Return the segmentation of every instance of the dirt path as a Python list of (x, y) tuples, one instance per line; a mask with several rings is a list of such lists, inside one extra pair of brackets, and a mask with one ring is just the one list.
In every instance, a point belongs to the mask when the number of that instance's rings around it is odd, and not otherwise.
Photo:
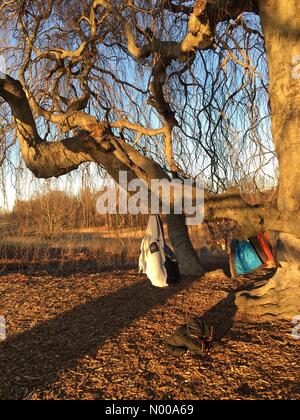
[[(116, 271), (99, 274), (92, 273), (58, 276), (44, 274), (32, 276), (22, 275), (1, 275), (0, 280), (0, 316), (6, 317), (8, 338), (0, 346), (0, 399), (220, 399), (300, 399), (300, 342), (291, 337), (291, 325), (287, 322), (262, 323), (257, 319), (236, 315), (233, 308), (225, 304), (226, 290), (231, 284), (225, 276), (209, 276), (194, 282), (188, 279), (174, 288), (167, 290), (154, 289), (144, 278), (137, 276), (135, 271)], [(189, 355), (179, 358), (168, 355), (161, 342), (190, 317), (203, 315), (215, 325), (219, 341), (213, 349), (210, 358), (202, 359)]]

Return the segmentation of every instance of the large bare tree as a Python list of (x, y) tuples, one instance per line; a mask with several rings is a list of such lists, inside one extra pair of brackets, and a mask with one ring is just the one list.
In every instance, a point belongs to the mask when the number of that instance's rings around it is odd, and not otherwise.
[[(192, 1), (170, 0), (88, 0), (84, 1), (46, 0), (1, 1), (0, 14), (2, 43), (0, 47), (10, 70), (10, 75), (1, 74), (0, 82), (3, 156), (14, 143), (15, 132), (24, 162), (37, 178), (57, 177), (75, 170), (85, 162), (95, 162), (117, 180), (119, 171), (127, 171), (131, 178), (139, 177), (148, 183), (153, 179), (182, 178), (201, 174), (208, 179), (204, 214), (208, 218), (229, 216), (240, 224), (239, 235), (246, 237), (263, 229), (277, 232), (279, 247), (283, 256), (282, 266), (266, 286), (236, 296), (236, 304), (241, 309), (268, 317), (289, 318), (300, 313), (300, 175), (298, 130), (300, 126), (300, 84), (296, 66), (300, 51), (300, 3), (296, 0), (202, 0)], [(249, 205), (241, 194), (228, 188), (237, 179), (244, 180), (254, 174), (271, 176), (267, 164), (274, 155), (274, 149), (279, 163), (279, 193), (276, 202)], [(170, 214), (168, 218), (169, 235), (178, 256), (182, 272), (200, 276), (204, 271), (189, 238), (184, 216)]]

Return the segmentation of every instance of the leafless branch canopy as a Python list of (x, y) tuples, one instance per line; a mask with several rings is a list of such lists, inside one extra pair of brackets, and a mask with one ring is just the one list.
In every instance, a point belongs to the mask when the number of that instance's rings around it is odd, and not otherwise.
[[(6, 58), (10, 74), (21, 83), (35, 118), (39, 135), (47, 140), (57, 140), (92, 131), (86, 125), (84, 115), (95, 118), (91, 125), (97, 126), (97, 121), (106, 121), (114, 134), (140, 153), (153, 159), (167, 172), (182, 175), (206, 177), (208, 187), (213, 191), (225, 190), (232, 183), (245, 180), (250, 174), (253, 182), (260, 182), (264, 172), (271, 177), (270, 162), (274, 157), (269, 132), (267, 85), (268, 81), (264, 41), (256, 14), (258, 5), (253, 1), (150, 1), (108, 1), (22, 0), (2, 3), (0, 13), (2, 38), (1, 53)], [(14, 141), (15, 137), (11, 132), (12, 127), (9, 121), (5, 125), (7, 135), (2, 137), (2, 149), (7, 149)], [(115, 150), (115, 145), (105, 145), (106, 150)], [(3, 104), (2, 111), (7, 116), (7, 107)]]

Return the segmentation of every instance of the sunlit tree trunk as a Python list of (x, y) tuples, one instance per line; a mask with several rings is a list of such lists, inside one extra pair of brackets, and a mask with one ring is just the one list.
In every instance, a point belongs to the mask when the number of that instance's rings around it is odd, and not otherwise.
[(201, 266), (200, 261), (194, 249), (191, 241), (189, 235), (188, 229), (185, 223), (185, 217), (182, 215), (169, 215), (167, 218), (169, 237), (170, 241), (174, 247), (179, 264), (181, 273), (186, 274), (184, 275), (201, 276), (204, 272)]
[[(296, 67), (300, 62), (300, 0), (260, 0), (260, 15), (263, 27), (268, 57), (270, 77), (270, 85), (269, 89), (272, 118), (272, 131), (280, 168), (280, 182), (278, 204), (279, 210), (286, 213), (293, 212), (300, 212), (300, 66)], [(269, 317), (277, 317), (289, 319), (300, 314), (300, 238), (293, 235), (280, 233), (278, 244), (282, 266), (268, 284), (249, 293), (241, 293), (236, 297), (237, 308)]]

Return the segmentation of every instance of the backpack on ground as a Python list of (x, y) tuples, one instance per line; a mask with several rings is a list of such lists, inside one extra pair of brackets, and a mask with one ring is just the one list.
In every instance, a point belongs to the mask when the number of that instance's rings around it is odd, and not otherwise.
[(195, 355), (205, 356), (209, 354), (212, 341), (213, 341), (213, 327), (207, 324), (202, 320), (198, 318), (194, 318), (189, 320), (186, 324), (178, 328), (172, 336), (165, 340), (164, 344), (168, 352), (176, 356), (180, 356), (188, 352)]

